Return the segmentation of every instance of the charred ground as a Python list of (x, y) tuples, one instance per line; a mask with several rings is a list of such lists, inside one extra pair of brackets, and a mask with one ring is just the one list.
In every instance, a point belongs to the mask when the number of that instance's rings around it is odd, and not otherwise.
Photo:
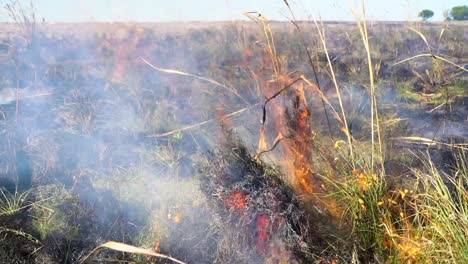
[[(13, 25), (2, 25), (0, 43), (0, 180), (1, 186), (0, 230), (1, 236), (0, 263), (76, 263), (98, 244), (112, 240), (152, 249), (190, 263), (316, 262), (352, 261), (352, 251), (361, 252), (361, 262), (375, 261), (374, 254), (399, 255), (387, 248), (383, 254), (374, 244), (369, 246), (351, 234), (352, 224), (335, 220), (332, 212), (323, 212), (323, 208), (291, 179), (290, 167), (308, 160), (306, 183), (321, 182), (313, 188), (332, 190), (324, 175), (347, 181), (351, 177), (362, 176), (359, 171), (350, 172), (342, 150), (336, 142), (345, 139), (340, 122), (333, 117), (330, 106), (338, 107), (337, 94), (331, 78), (326, 55), (322, 49), (314, 23), (300, 23), (304, 37), (289, 23), (271, 22), (277, 54), (274, 63), (269, 55), (263, 30), (257, 23), (237, 23), (135, 24), (39, 24), (33, 37)], [(430, 153), (437, 166), (450, 174), (458, 163), (459, 148), (453, 143), (465, 143), (468, 137), (467, 72), (427, 57), (395, 65), (399, 61), (427, 51), (426, 42), (406, 26), (414, 27), (424, 33), (432, 50), (467, 69), (467, 25), (460, 23), (411, 24), (395, 23), (376, 23), (369, 26), (376, 82), (378, 86), (386, 154), (385, 170), (390, 184), (404, 190), (414, 175), (413, 169), (424, 168), (424, 163), (413, 154), (422, 150)], [(357, 147), (368, 151), (370, 107), (367, 64), (357, 26), (349, 23), (326, 23), (329, 54), (342, 90), (343, 102), (349, 118), (349, 128)], [(267, 122), (262, 125), (262, 103), (300, 73), (314, 79), (305, 47), (312, 53), (319, 87), (330, 103), (325, 110), (320, 96), (310, 91), (299, 93), (300, 87), (286, 90), (267, 107)], [(149, 258), (105, 251), (95, 258), (95, 262), (118, 261), (151, 262)], [(272, 151), (256, 158), (262, 126), (267, 130), (265, 137), (271, 148), (280, 131), (284, 137)], [(160, 68), (173, 69), (216, 80), (219, 85), (185, 75), (173, 74), (151, 68), (142, 58)], [(298, 150), (307, 157), (284, 164)], [(288, 77), (274, 79), (276, 66)], [(301, 122), (307, 122), (307, 133), (301, 136)], [(305, 143), (311, 143), (311, 150), (300, 149)], [(306, 120), (297, 119), (301, 113), (307, 113)], [(207, 121), (190, 129), (176, 130)], [(430, 139), (444, 144), (418, 140)], [(239, 115), (225, 116), (240, 110)]]

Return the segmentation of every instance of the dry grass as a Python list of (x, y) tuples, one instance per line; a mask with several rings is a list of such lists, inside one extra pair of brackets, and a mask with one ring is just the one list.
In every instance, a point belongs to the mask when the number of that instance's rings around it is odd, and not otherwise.
[[(255, 22), (228, 26), (191, 24), (189, 32), (168, 26), (172, 33), (163, 33), (146, 25), (125, 26), (118, 36), (91, 36), (98, 56), (90, 63), (78, 57), (75, 65), (60, 62), (44, 65), (31, 61), (19, 62), (21, 67), (30, 71), (31, 76), (46, 76), (53, 87), (47, 97), (28, 98), (17, 108), (16, 88), (2, 107), (1, 148), (2, 158), (23, 145), (32, 159), (35, 189), (28, 193), (0, 193), (0, 219), (8, 219), (28, 210), (27, 197), (36, 201), (29, 213), (35, 217), (27, 231), (4, 227), (0, 232), (27, 238), (30, 231), (40, 235), (45, 248), (31, 253), (32, 258), (53, 255), (56, 261), (85, 259), (82, 252), (98, 246), (91, 254), (107, 248), (132, 254), (101, 252), (102, 260), (149, 262), (145, 255), (166, 258), (170, 255), (182, 260), (224, 263), (297, 261), (302, 262), (400, 263), (432, 261), (466, 263), (467, 193), (466, 143), (454, 143), (408, 132), (402, 128), (420, 117), (398, 115), (412, 108), (430, 116), (444, 111), (444, 118), (449, 118), (450, 108), (465, 96), (463, 89), (466, 69), (462, 58), (452, 58), (457, 54), (465, 55), (459, 27), (434, 33), (428, 28), (406, 30), (401, 24), (368, 25), (364, 10), (355, 12), (357, 24), (296, 21), (290, 8), (293, 26), (289, 27), (253, 13), (247, 14)], [(406, 148), (448, 149), (460, 151), (456, 170), (442, 170), (428, 157), (418, 163), (405, 159)], [(390, 156), (410, 167), (415, 179), (406, 179), (400, 184), (390, 176), (395, 168), (384, 167)], [(203, 153), (217, 146), (226, 131), (235, 131), (244, 142), (225, 146), (210, 156)], [(406, 101), (388, 100), (404, 86), (408, 91)], [(10, 173), (14, 162), (1, 161), (2, 172)], [(11, 87), (18, 78), (3, 80), (0, 88)], [(24, 129), (12, 126), (15, 113)], [(83, 44), (61, 44), (75, 51)], [(416, 91), (415, 82), (431, 87)], [(204, 165), (198, 174), (193, 167), (201, 161)], [(437, 98), (426, 93), (432, 90), (437, 91)], [(252, 151), (259, 140), (257, 156)], [(448, 89), (457, 86), (456, 94)]]

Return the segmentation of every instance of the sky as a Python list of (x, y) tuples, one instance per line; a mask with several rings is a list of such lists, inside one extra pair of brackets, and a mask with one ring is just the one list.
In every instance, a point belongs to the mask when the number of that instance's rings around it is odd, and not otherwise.
[[(153, 21), (220, 21), (244, 19), (243, 13), (253, 11), (260, 12), (268, 18), (276, 20), (285, 20), (288, 13), (282, 0), (32, 0), (35, 4), (37, 17), (50, 22), (116, 21), (138, 21), (142, 22)], [(458, 5), (468, 5), (468, 0), (366, 0), (365, 3), (368, 20), (383, 20), (398, 21), (419, 20), (416, 14), (423, 9), (432, 9), (436, 15), (431, 19), (435, 21), (443, 20), (443, 11)], [(324, 20), (355, 20), (351, 11), (351, 6), (360, 7), (361, 0), (289, 0), (297, 19), (307, 19), (313, 17), (319, 17)], [(0, 12), (0, 21), (9, 21), (9, 16), (3, 8)], [(0, 0), (1, 4), (12, 0)], [(28, 3), (30, 0), (19, 0)]]

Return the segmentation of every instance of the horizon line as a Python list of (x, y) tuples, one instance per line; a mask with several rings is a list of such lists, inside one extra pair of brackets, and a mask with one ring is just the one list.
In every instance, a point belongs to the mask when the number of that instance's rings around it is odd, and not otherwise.
[[(144, 21), (140, 20), (99, 20), (77, 21), (36, 21), (36, 24), (78, 24), (101, 23), (211, 23), (244, 22), (249, 22), (256, 23), (249, 19), (237, 19), (235, 20), (175, 20), (169, 21), (165, 20), (161, 21), (153, 20)], [(443, 22), (448, 23), (468, 23), (468, 20), (464, 21), (450, 20), (451, 21), (443, 20), (432, 20), (428, 21), (418, 20), (375, 20), (367, 19), (366, 22), (379, 23), (403, 23), (408, 22), (413, 23), (417, 22), (426, 23), (439, 23)], [(316, 20), (326, 23), (356, 23), (356, 20)], [(272, 19), (267, 21), (271, 23), (291, 23), (291, 20), (282, 20)], [(305, 23), (314, 23), (314, 20), (308, 19), (310, 20), (297, 20), (294, 22)], [(12, 21), (0, 21), (0, 24), (22, 24)]]

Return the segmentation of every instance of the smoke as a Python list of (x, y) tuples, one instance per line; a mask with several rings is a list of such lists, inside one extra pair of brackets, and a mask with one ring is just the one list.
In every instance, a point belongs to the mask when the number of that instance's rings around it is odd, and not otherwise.
[[(20, 227), (43, 240), (44, 248), (37, 253), (35, 261), (76, 261), (92, 248), (102, 242), (113, 240), (153, 249), (190, 262), (213, 263), (231, 254), (244, 261), (265, 260), (265, 256), (246, 246), (250, 231), (265, 237), (257, 241), (260, 248), (277, 243), (278, 255), (306, 254), (301, 236), (299, 219), (291, 219), (292, 231), (280, 224), (272, 238), (252, 222), (284, 221), (296, 216), (290, 211), (279, 217), (285, 210), (285, 201), (261, 195), (281, 196), (284, 190), (292, 192), (282, 181), (272, 191), (267, 189), (267, 180), (262, 178), (261, 184), (267, 191), (256, 194), (255, 199), (264, 199), (257, 208), (242, 213), (249, 214), (247, 228), (240, 230), (229, 228), (223, 223), (230, 210), (220, 212), (213, 208), (213, 192), (200, 189), (199, 172), (196, 167), (202, 159), (219, 160), (205, 153), (217, 147), (224, 138), (218, 122), (212, 122), (165, 137), (153, 136), (200, 123), (249, 107), (247, 111), (223, 120), (242, 140), (247, 150), (253, 152), (260, 136), (261, 104), (265, 99), (260, 86), (268, 84), (274, 93), (278, 87), (271, 83), (272, 69), (261, 43), (262, 37), (250, 23), (213, 27), (201, 25), (185, 28), (181, 25), (164, 25), (175, 29), (164, 29), (162, 25), (129, 25), (117, 24), (41, 25), (34, 45), (26, 45), (15, 33), (2, 39), (5, 48), (0, 61), (0, 171), (1, 185), (11, 192), (31, 190), (30, 200), (39, 204), (28, 212), (28, 220)], [(383, 113), (408, 119), (394, 134), (418, 135), (445, 141), (453, 137), (466, 139), (466, 108), (446, 114), (435, 105), (431, 108), (411, 108), (411, 103), (400, 108), (399, 103), (409, 99), (402, 96), (395, 84), (387, 81), (391, 67), (383, 65), (380, 85)], [(369, 140), (370, 100), (362, 73), (367, 66), (356, 51), (354, 35), (329, 34), (337, 36), (329, 46), (337, 47), (334, 63), (338, 66), (337, 75), (343, 86), (344, 107), (350, 115), (350, 129), (356, 140)], [(301, 49), (293, 32), (281, 27), (275, 39), (284, 71), (301, 69), (306, 76), (313, 76)], [(313, 124), (303, 133), (325, 135), (338, 139), (343, 136), (338, 122), (332, 118), (330, 130), (317, 95), (307, 90), (303, 96), (308, 98), (310, 110), (306, 117)], [(235, 90), (237, 94), (198, 79), (156, 72), (141, 61), (140, 56), (163, 68), (174, 69), (214, 79)], [(277, 102), (279, 108), (269, 108), (269, 116), (289, 116), (298, 94), (286, 91)], [(247, 252), (245, 258), (226, 247), (228, 238), (234, 235), (246, 240), (238, 241)], [(324, 87), (323, 91), (333, 104), (337, 106), (327, 73), (322, 70), (318, 77)], [(273, 161), (284, 160), (284, 144), (270, 156)], [(303, 209), (291, 192), (284, 200), (292, 200), (301, 219)], [(270, 146), (278, 134), (269, 126), (267, 140)], [(268, 207), (270, 198), (277, 202), (283, 211), (277, 212)], [(409, 75), (396, 74), (396, 78), (414, 78), (414, 74), (403, 67)], [(391, 43), (381, 42), (381, 50), (392, 50)], [(256, 181), (250, 186), (243, 186), (251, 193), (255, 193)], [(283, 242), (283, 232), (294, 238)], [(231, 170), (236, 170), (235, 164), (224, 164)], [(315, 47), (312, 40), (305, 44)], [(450, 52), (449, 46), (440, 51)], [(396, 54), (390, 61), (400, 59)], [(121, 257), (110, 253), (104, 256)], [(295, 250), (286, 247), (289, 242)]]
[[(39, 205), (28, 212), (33, 219), (19, 227), (41, 238), (45, 246), (37, 255), (36, 261), (49, 256), (52, 262), (64, 260), (67, 254), (71, 261), (75, 261), (94, 246), (107, 240), (113, 240), (150, 247), (161, 245), (159, 250), (210, 263), (215, 253), (208, 254), (209, 240), (204, 248), (189, 250), (210, 227), (210, 221), (203, 212), (204, 197), (198, 192), (191, 156), (207, 148), (204, 139), (198, 135), (177, 135), (171, 138), (155, 139), (148, 137), (151, 133), (166, 131), (174, 127), (178, 121), (191, 122), (195, 119), (180, 114), (179, 110), (186, 107), (186, 98), (179, 98), (181, 90), (176, 91), (156, 75), (134, 61), (135, 50), (151, 49), (154, 54), (147, 58), (158, 61), (172, 51), (156, 50), (165, 44), (164, 38), (159, 45), (142, 38), (140, 28), (128, 27), (126, 36), (110, 34), (104, 38), (97, 31), (90, 39), (71, 34), (46, 36), (46, 32), (38, 36), (35, 46), (15, 45), (14, 38), (6, 39), (9, 47), (1, 66), (2, 78), (0, 98), (2, 123), (0, 144), (2, 186), (11, 192), (31, 190), (30, 199)], [(66, 193), (61, 202), (56, 200)], [(44, 188), (55, 190), (43, 192)]]

